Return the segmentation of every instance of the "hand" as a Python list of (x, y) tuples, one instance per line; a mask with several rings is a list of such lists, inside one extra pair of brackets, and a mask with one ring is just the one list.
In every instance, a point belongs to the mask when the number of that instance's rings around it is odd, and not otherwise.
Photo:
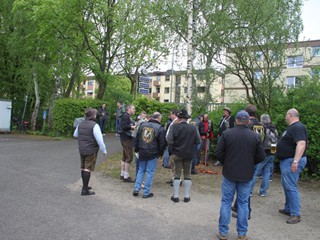
[(292, 163), (291, 168), (292, 172), (296, 173), (298, 170), (298, 163)]

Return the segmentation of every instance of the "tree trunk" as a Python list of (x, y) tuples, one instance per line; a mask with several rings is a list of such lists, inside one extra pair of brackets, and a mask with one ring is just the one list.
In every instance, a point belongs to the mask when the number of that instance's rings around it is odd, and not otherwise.
[(188, 19), (188, 28), (187, 57), (187, 84), (186, 109), (190, 115), (192, 112), (192, 83), (193, 75), (192, 71), (193, 65), (193, 50), (194, 52), (193, 43), (193, 0), (189, 0)]
[(58, 77), (55, 82), (55, 85), (53, 93), (50, 100), (48, 114), (48, 129), (51, 130), (53, 129), (53, 111), (58, 90), (58, 89), (60, 82), (60, 77)]
[(33, 76), (34, 86), (34, 91), (36, 100), (35, 102), (34, 109), (32, 114), (31, 123), (31, 128), (34, 132), (36, 129), (36, 125), (37, 117), (40, 105), (40, 102), (39, 89), (36, 75), (34, 72)]

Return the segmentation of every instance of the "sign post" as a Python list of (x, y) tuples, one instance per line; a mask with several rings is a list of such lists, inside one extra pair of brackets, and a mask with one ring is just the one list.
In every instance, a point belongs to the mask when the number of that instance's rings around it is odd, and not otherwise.
[(140, 75), (138, 79), (139, 83), (139, 86), (138, 91), (140, 94), (149, 95), (150, 93), (149, 89), (150, 87), (150, 83), (152, 80), (152, 78), (150, 76), (146, 75)]

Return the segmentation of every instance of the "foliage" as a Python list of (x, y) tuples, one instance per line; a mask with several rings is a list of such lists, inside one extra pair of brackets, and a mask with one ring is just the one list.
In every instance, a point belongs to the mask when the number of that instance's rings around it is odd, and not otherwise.
[(86, 108), (91, 107), (97, 109), (99, 109), (103, 102), (100, 100), (85, 99), (81, 100), (75, 99), (60, 99), (62, 100), (57, 100), (55, 105), (53, 117), (53, 130), (55, 136), (62, 136), (60, 135), (68, 136), (72, 136), (74, 130), (73, 125), (74, 120), (84, 116), (84, 112)]
[(141, 111), (146, 111), (148, 115), (152, 115), (156, 111), (161, 113), (162, 115), (162, 124), (164, 124), (167, 120), (168, 116), (172, 109), (178, 109), (181, 107), (180, 106), (174, 103), (161, 103), (158, 101), (151, 99), (150, 101), (147, 97), (143, 96), (141, 96), (137, 98), (133, 103), (135, 106), (136, 110), (136, 114), (137, 116), (139, 115)]

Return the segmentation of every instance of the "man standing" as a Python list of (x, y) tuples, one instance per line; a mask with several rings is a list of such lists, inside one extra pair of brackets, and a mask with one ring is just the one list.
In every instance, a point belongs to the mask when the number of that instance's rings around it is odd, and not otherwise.
[(264, 197), (267, 195), (267, 191), (269, 188), (271, 171), (273, 168), (274, 157), (274, 153), (271, 152), (271, 144), (276, 143), (278, 139), (278, 133), (275, 127), (271, 122), (270, 116), (267, 114), (262, 114), (260, 119), (262, 124), (265, 126), (265, 131), (266, 131), (264, 143), (264, 147), (266, 155), (265, 159), (256, 166), (251, 188), (251, 194), (252, 194), (254, 187), (256, 183), (256, 180), (259, 174), (262, 174), (262, 179), (260, 189), (258, 192), (258, 196)]
[(190, 200), (191, 176), (191, 166), (192, 160), (195, 154), (194, 147), (195, 145), (200, 143), (200, 136), (198, 131), (196, 127), (187, 123), (187, 121), (190, 117), (185, 109), (183, 109), (176, 115), (179, 119), (179, 123), (171, 125), (170, 129), (167, 135), (167, 142), (174, 161), (175, 170), (174, 172), (173, 191), (173, 195), (170, 199), (174, 202), (179, 202), (179, 198), (180, 178), (183, 169), (185, 190), (184, 198), (184, 202), (189, 202)]
[(248, 216), (249, 212), (248, 207), (248, 200), (250, 195), (251, 183), (255, 165), (263, 160), (265, 156), (262, 141), (260, 136), (252, 131), (248, 128), (249, 120), (249, 114), (243, 110), (237, 113), (236, 118), (236, 127), (227, 131), (223, 132), (220, 140), (217, 146), (216, 153), (217, 158), (223, 165), (222, 194), (219, 223), (219, 231), (218, 235), (219, 239), (227, 239), (227, 236), (229, 228), (231, 207), (235, 192), (237, 193), (238, 205), (237, 225), (238, 239), (247, 239), (246, 235), (248, 227)]
[(116, 136), (119, 136), (120, 130), (120, 125), (121, 117), (124, 111), (123, 110), (123, 105), (122, 101), (118, 101), (117, 104), (117, 110), (115, 116), (116, 114)]
[[(219, 125), (218, 141), (223, 132), (228, 129), (233, 128), (235, 123), (235, 118), (230, 114), (232, 113), (230, 108), (226, 107), (224, 108), (223, 109), (223, 115)], [(213, 165), (218, 166), (222, 164), (218, 161), (215, 161), (217, 162)]]
[(280, 164), (282, 185), (284, 190), (285, 196), (285, 202), (284, 209), (280, 209), (279, 213), (291, 216), (285, 221), (289, 224), (295, 224), (301, 221), (300, 212), (300, 196), (297, 184), (300, 174), (303, 170), (307, 162), (307, 159), (305, 153), (307, 146), (307, 131), (304, 125), (300, 122), (299, 118), (299, 114), (297, 110), (293, 108), (287, 111), (285, 119), (289, 126), (283, 134), (277, 144), (277, 158), (280, 159)]
[(99, 118), (99, 124), (102, 134), (105, 135), (105, 124), (107, 120), (108, 116), (108, 112), (106, 108), (106, 104), (104, 102), (101, 106), (101, 107), (98, 111), (97, 115)]
[(91, 191), (91, 187), (88, 186), (91, 174), (94, 170), (99, 148), (105, 156), (107, 153), (106, 146), (105, 146), (100, 128), (95, 121), (97, 112), (97, 110), (92, 108), (88, 108), (85, 112), (85, 121), (80, 122), (80, 123), (76, 128), (73, 135), (76, 138), (78, 138), (78, 144), (81, 162), (81, 175), (83, 183), (81, 194), (82, 196), (93, 195), (96, 193)]
[(138, 152), (139, 160), (139, 168), (134, 187), (133, 196), (138, 196), (143, 180), (145, 173), (146, 175), (145, 184), (143, 190), (143, 198), (148, 198), (153, 197), (153, 193), (150, 192), (153, 180), (154, 175), (157, 167), (158, 158), (162, 156), (166, 145), (165, 135), (166, 133), (164, 128), (160, 125), (161, 119), (161, 114), (157, 113), (152, 115), (148, 122), (144, 122), (140, 127), (137, 134), (136, 138), (135, 147), (135, 152)]
[(133, 142), (132, 144), (133, 138), (132, 134), (135, 127), (135, 123), (132, 119), (131, 116), (135, 113), (135, 109), (134, 105), (131, 104), (127, 106), (126, 112), (122, 114), (120, 124), (121, 131), (120, 134), (120, 139), (122, 146), (123, 150), (123, 154), (121, 164), (121, 172), (120, 179), (124, 182), (134, 182), (134, 180), (130, 178), (129, 174), (130, 168), (131, 163), (133, 159)]
[(200, 135), (202, 140), (201, 149), (200, 151), (204, 151), (204, 159), (203, 163), (204, 165), (208, 165), (209, 153), (211, 140), (212, 142), (214, 137), (213, 129), (213, 125), (211, 120), (209, 120), (209, 118), (208, 114), (204, 114), (203, 120), (204, 121), (199, 123), (199, 129)]

